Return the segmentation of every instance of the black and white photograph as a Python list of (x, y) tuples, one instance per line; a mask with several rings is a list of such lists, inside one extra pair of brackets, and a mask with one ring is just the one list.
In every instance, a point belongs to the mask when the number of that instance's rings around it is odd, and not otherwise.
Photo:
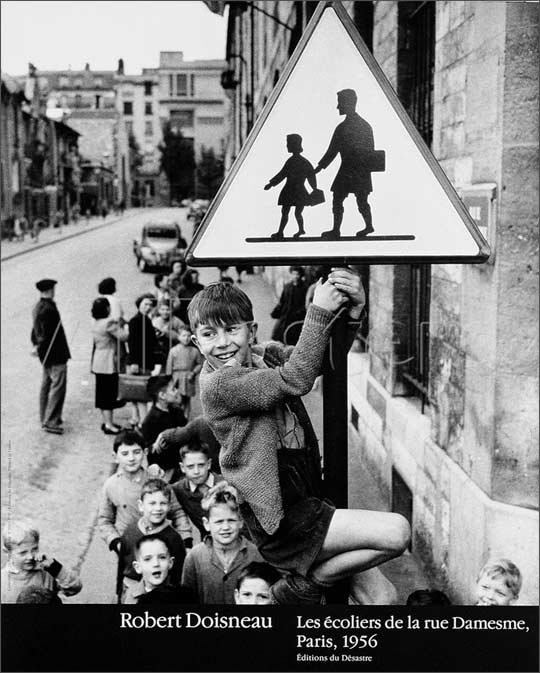
[(538, 671), (539, 542), (538, 67), (538, 2), (525, 0), (349, 1), (1, 0), (1, 561), (2, 669), (8, 671)]

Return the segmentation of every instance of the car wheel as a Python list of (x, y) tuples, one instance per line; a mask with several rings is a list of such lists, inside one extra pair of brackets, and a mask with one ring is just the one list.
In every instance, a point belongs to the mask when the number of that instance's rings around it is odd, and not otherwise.
[(146, 272), (146, 271), (148, 267), (146, 261), (142, 258), (140, 258), (138, 262), (138, 267), (141, 272)]

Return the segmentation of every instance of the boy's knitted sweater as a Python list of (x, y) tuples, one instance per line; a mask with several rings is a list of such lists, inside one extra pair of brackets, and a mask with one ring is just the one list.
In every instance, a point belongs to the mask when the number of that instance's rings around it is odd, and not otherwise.
[(263, 369), (241, 365), (232, 361), (216, 371), (206, 361), (200, 376), (201, 398), (204, 413), (221, 445), (220, 462), (224, 478), (237, 488), (266, 532), (273, 535), (284, 515), (278, 475), (277, 450), (281, 447), (275, 409), (288, 398), (308, 394), (320, 372), (334, 314), (313, 304), (308, 309), (300, 339), (295, 347), (287, 347), (275, 342), (251, 348), (254, 355), (270, 355), (272, 360), (282, 363), (275, 368)]

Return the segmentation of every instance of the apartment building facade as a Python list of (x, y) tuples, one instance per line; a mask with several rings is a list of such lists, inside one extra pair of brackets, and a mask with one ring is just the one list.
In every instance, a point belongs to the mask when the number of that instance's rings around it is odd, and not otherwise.
[[(408, 114), (488, 238), (493, 252), (484, 265), (371, 265), (364, 270), (369, 299), (369, 332), (361, 349), (349, 357), (350, 442), (386, 498), (387, 507), (407, 515), (413, 529), (412, 550), (433, 578), (434, 585), (448, 592), (457, 603), (468, 603), (478, 570), (489, 555), (509, 556), (521, 569), (524, 576), (521, 604), (538, 604), (538, 13), (533, 4), (524, 2), (342, 2), (396, 92)], [(230, 101), (225, 165), (231, 166), (318, 4), (313, 2), (228, 3), (227, 69), (222, 79)], [(265, 271), (279, 292), (288, 272), (276, 266)]]

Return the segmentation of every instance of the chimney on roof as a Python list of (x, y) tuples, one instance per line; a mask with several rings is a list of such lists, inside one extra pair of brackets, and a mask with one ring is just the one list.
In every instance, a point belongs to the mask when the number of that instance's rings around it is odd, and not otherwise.
[(90, 64), (87, 62), (85, 65), (85, 71), (89, 71), (90, 69)]
[(29, 62), (28, 65), (28, 73), (30, 77), (35, 77), (36, 75), (37, 69), (33, 64)]
[(118, 63), (117, 74), (122, 75), (124, 74), (124, 61), (121, 57), (118, 61)]

